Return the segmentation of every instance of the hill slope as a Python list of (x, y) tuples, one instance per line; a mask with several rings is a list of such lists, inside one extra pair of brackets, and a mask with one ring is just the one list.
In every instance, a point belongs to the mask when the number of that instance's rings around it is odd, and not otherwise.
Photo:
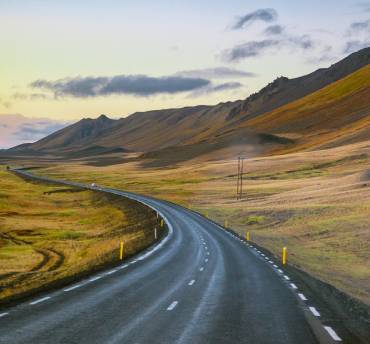
[(324, 146), (331, 146), (359, 141), (370, 138), (370, 64), (353, 74), (303, 98), (257, 117), (243, 122), (243, 126), (256, 131), (265, 131), (286, 137), (294, 138), (296, 142), (288, 149), (284, 149), (284, 152)]

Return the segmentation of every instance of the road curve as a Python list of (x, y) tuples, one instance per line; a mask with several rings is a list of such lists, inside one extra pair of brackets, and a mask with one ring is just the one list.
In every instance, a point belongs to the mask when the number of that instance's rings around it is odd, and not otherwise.
[[(99, 190), (131, 198), (144, 203), (156, 210), (164, 217), (170, 232), (161, 242), (118, 266), (90, 277), (58, 291), (44, 294), (0, 313), (0, 343), (79, 343), (134, 343), (201, 343), (310, 344), (319, 342), (310, 320), (316, 318), (307, 300), (300, 298), (294, 284), (276, 262), (265, 256), (258, 249), (229, 233), (216, 224), (198, 214), (171, 203), (122, 191), (99, 187)], [(328, 335), (322, 342), (330, 342), (333, 337)], [(85, 186), (77, 183), (61, 182), (70, 185)], [(32, 176), (26, 171), (17, 171), (22, 174)]]

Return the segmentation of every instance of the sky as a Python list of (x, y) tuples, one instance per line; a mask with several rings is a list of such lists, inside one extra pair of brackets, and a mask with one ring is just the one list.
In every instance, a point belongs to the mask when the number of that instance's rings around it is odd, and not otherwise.
[(103, 113), (113, 118), (123, 117), (138, 111), (206, 104), (211, 104), (245, 98), (280, 76), (297, 77), (328, 66), (355, 51), (370, 45), (370, 2), (351, 0), (300, 1), (274, 0), (270, 1), (208, 0), (138, 0), (134, 1), (122, 0), (0, 0), (0, 149), (26, 141), (31, 142), (67, 124), (85, 117), (96, 117)]

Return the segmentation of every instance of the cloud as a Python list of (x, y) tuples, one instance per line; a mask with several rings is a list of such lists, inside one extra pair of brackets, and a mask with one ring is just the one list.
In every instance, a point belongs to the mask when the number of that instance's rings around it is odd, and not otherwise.
[(277, 47), (281, 44), (279, 40), (273, 40), (269, 39), (271, 40), (252, 41), (237, 45), (231, 49), (226, 50), (222, 53), (224, 61), (231, 62), (238, 61), (246, 58), (255, 57), (261, 55), (265, 51), (273, 47)]
[(358, 21), (351, 24), (347, 30), (347, 40), (344, 47), (343, 52), (349, 54), (360, 50), (366, 48), (370, 46), (370, 36), (369, 38), (370, 30), (370, 20), (366, 20), (364, 21)]
[(275, 9), (269, 8), (265, 9), (259, 9), (255, 11), (239, 17), (237, 18), (232, 26), (232, 30), (237, 30), (242, 29), (257, 21), (261, 21), (267, 23), (275, 21), (277, 19), (278, 15)]
[(264, 34), (268, 36), (270, 36), (281, 35), (284, 31), (284, 27), (280, 25), (273, 25), (269, 26), (264, 30)]
[(316, 45), (309, 35), (294, 36), (292, 35), (282, 35), (272, 39), (266, 39), (258, 41), (251, 41), (247, 42), (237, 45), (230, 49), (224, 50), (221, 54), (223, 60), (227, 62), (237, 62), (244, 59), (260, 56), (267, 52), (272, 51), (278, 49), (286, 48), (296, 50), (301, 50), (305, 51), (311, 49)]
[(189, 97), (196, 97), (212, 93), (228, 91), (235, 90), (243, 87), (244, 85), (238, 82), (227, 82), (221, 84), (215, 85), (211, 85), (195, 91), (190, 94)]
[(209, 68), (194, 70), (190, 70), (178, 72), (177, 74), (186, 77), (195, 77), (209, 79), (215, 79), (232, 78), (236, 77), (237, 78), (247, 78), (254, 77), (258, 76), (254, 73), (236, 69), (225, 67), (216, 67), (214, 68)]
[(361, 10), (366, 12), (370, 12), (370, 2), (361, 2), (357, 4), (358, 8), (359, 6)]
[(40, 93), (32, 93), (28, 94), (24, 93), (14, 93), (12, 96), (13, 99), (20, 100), (44, 100), (50, 98), (48, 95)]
[(325, 62), (333, 61), (338, 60), (338, 56), (337, 53), (335, 53), (332, 46), (328, 45), (326, 45), (312, 57), (308, 58), (307, 61), (308, 63), (315, 64), (319, 64)]
[(361, 32), (370, 32), (370, 20), (366, 20), (366, 21), (359, 22), (355, 22), (350, 25), (349, 32), (347, 33), (351, 34), (355, 34)]
[(350, 54), (356, 52), (365, 48), (366, 48), (370, 47), (370, 40), (349, 40), (351, 41), (347, 41), (343, 51), (345, 52), (343, 53)]
[(210, 80), (199, 78), (190, 78), (178, 76), (153, 77), (142, 75), (120, 75), (112, 77), (83, 77), (67, 78), (54, 81), (42, 80), (36, 80), (30, 84), (31, 87), (46, 90), (53, 92), (55, 98), (66, 96), (81, 98), (100, 96), (106, 96), (116, 94), (126, 94), (140, 96), (147, 96), (166, 93), (171, 94), (195, 90), (206, 86), (210, 84)]
[(66, 126), (68, 123), (53, 120), (45, 118), (31, 118), (16, 114), (0, 114), (0, 148), (8, 148), (26, 142), (33, 142), (38, 140), (49, 134)]
[(33, 142), (38, 140), (64, 127), (66, 125), (59, 123), (47, 123), (40, 124), (41, 122), (37, 123), (29, 123), (21, 125), (19, 129), (13, 134), (16, 138), (22, 141)]

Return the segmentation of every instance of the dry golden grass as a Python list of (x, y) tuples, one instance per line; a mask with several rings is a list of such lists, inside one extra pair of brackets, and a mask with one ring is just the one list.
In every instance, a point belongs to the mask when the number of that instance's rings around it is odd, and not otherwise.
[(242, 233), (249, 230), (254, 241), (270, 250), (280, 257), (282, 246), (287, 245), (289, 252), (289, 262), (359, 299), (370, 304), (370, 271), (369, 267), (370, 255), (369, 245), (370, 235), (368, 224), (370, 209), (370, 183), (369, 179), (370, 159), (370, 141), (331, 149), (278, 156), (254, 158), (246, 161), (245, 188), (246, 192), (245, 199), (239, 203), (235, 199), (235, 184), (236, 164), (235, 160), (211, 161), (191, 161), (179, 167), (164, 169), (142, 169), (138, 163), (131, 163), (102, 167), (92, 167), (75, 164), (46, 168), (40, 173), (77, 180), (91, 182), (150, 195), (173, 201), (204, 213), (208, 212), (210, 217), (222, 224), (226, 218), (232, 228)]
[(153, 230), (156, 220), (155, 214), (145, 206), (122, 198), (62, 187), (28, 182), (0, 167), (0, 300), (4, 301), (46, 286), (61, 280), (71, 278), (117, 260), (119, 241), (124, 240), (126, 255), (132, 254), (149, 245), (153, 240)]

